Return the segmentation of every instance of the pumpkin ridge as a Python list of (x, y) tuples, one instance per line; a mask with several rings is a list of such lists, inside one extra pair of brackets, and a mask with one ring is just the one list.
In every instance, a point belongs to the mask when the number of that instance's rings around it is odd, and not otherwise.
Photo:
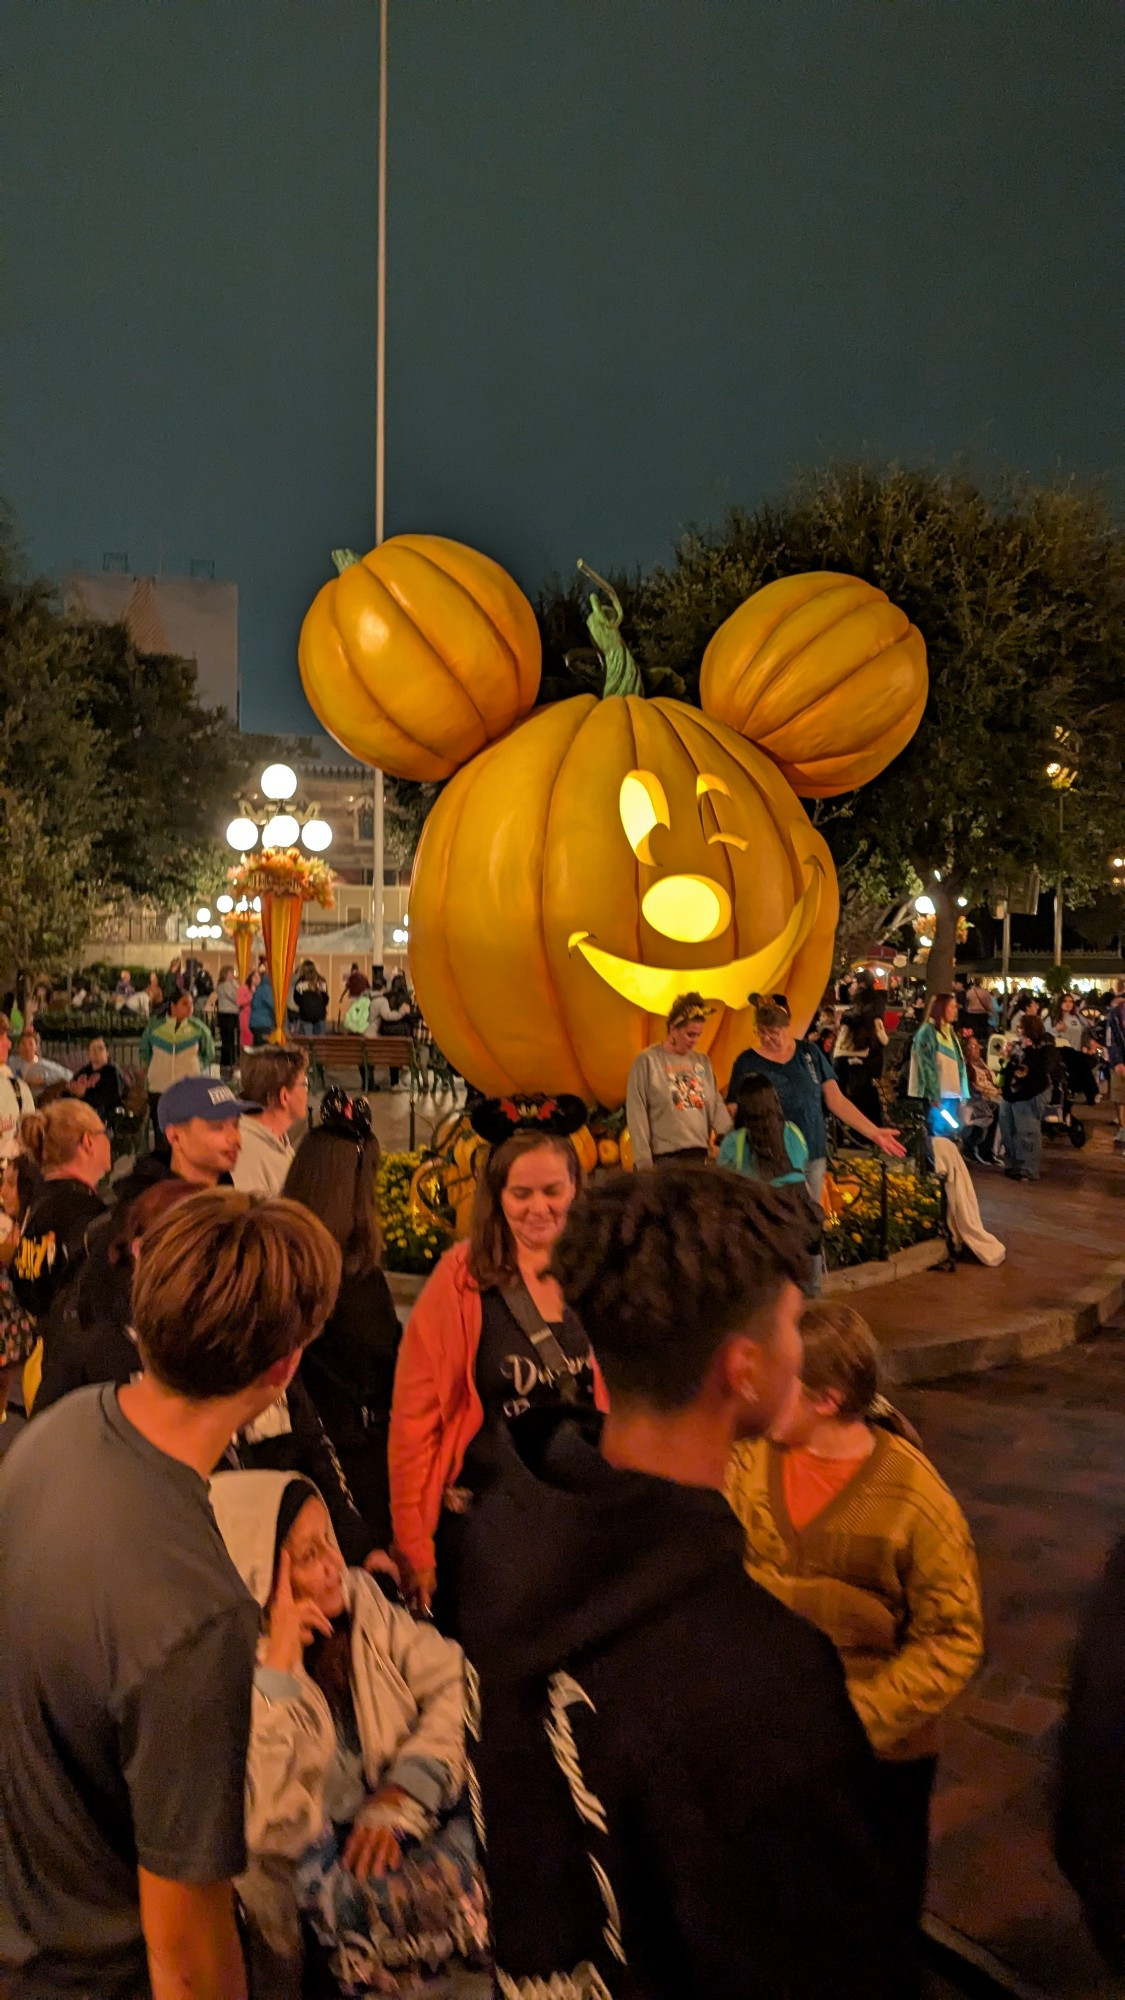
[[(434, 557), (407, 541), (404, 546), (412, 556), (432, 569), (459, 593), (486, 624), (504, 651), (515, 685), (515, 707), (512, 718), (513, 722), (519, 716), (520, 678), (518, 658), (506, 635), (463, 582), (451, 571), (444, 568)], [(387, 579), (387, 586), (405, 616), (428, 644), (432, 643), (395, 591), (392, 580)], [(456, 675), (450, 675), (472, 701), (471, 692), (458, 680)], [(490, 734), (490, 740), (494, 740), (494, 735), (502, 731)]]
[[(837, 615), (816, 633), (807, 636), (777, 659), (761, 684), (755, 699), (761, 701), (777, 682), (790, 672), (796, 659), (809, 647), (823, 645), (852, 612), (872, 603), (870, 595), (837, 607)], [(808, 602), (815, 603), (843, 596), (858, 582), (865, 583), (864, 579), (845, 579), (830, 590), (820, 593)], [(752, 658), (739, 675), (733, 691), (738, 696), (748, 674), (752, 672), (754, 663)], [(769, 636), (774, 639), (788, 620), (806, 607), (802, 605), (792, 609)], [(871, 585), (866, 587), (885, 602), (892, 603), (887, 594), (878, 586)]]
[(555, 1019), (561, 1028), (576, 1071), (582, 1078), (587, 1103), (596, 1102), (597, 1094), (589, 1084), (584, 1064), (575, 1046), (562, 993), (557, 982), (548, 945), (544, 914), (545, 896), (545, 879), (555, 800), (565, 765), (573, 753), (587, 723), (598, 712), (596, 707), (581, 719), (556, 768), (551, 788), (551, 798), (546, 821), (543, 846), (543, 861), (539, 873), (539, 889), (536, 921), (546, 972), (547, 981), (554, 1003)]
[[(379, 583), (429, 651), (435, 663), (465, 698), (478, 718), (485, 736), (485, 745), (494, 739), (494, 735), (472, 692), (450, 668), (437, 650), (431, 639), (404, 603), (389, 578), (369, 569), (368, 573)], [(430, 563), (432, 567), (468, 599), (492, 631), (497, 631), (492, 621), (459, 582), (435, 563)], [(502, 635), (498, 634), (514, 666), (514, 658)], [(429, 562), (429, 558), (420, 555), (420, 561)]]
[[(394, 611), (402, 614), (426, 652), (425, 671), (436, 670), (449, 680), (458, 702), (463, 702), (464, 727), (468, 729), (470, 716), (481, 739), (470, 754), (474, 755), (489, 742), (489, 732), (471, 696), (450, 672), (426, 635), (402, 608), (381, 574), (370, 568), (365, 560), (355, 566), (363, 570), (377, 614), (388, 624), (392, 623), (387, 610), (379, 601), (380, 595), (385, 595)], [(426, 725), (420, 720), (417, 728), (401, 721), (387, 705), (385, 692), (375, 692), (363, 667), (352, 655), (338, 616), (334, 608), (332, 615), (341, 646), (347, 655), (366, 698), (380, 708), (399, 731), (411, 741), (416, 742), (432, 756), (441, 758), (448, 764), (453, 763), (450, 753), (434, 745), (428, 736), (420, 732)], [(425, 711), (432, 716), (440, 712), (439, 705), (431, 702)], [(453, 768), (467, 760), (463, 754), (458, 756)], [(352, 573), (350, 565), (341, 578), (341, 583)], [(376, 661), (376, 685), (382, 680)]]
[[(471, 591), (452, 570), (446, 568), (429, 552), (417, 546), (417, 540), (408, 535), (396, 537), (410, 553), (429, 565), (465, 596), (490, 626), (504, 648), (510, 660), (517, 687), (517, 697), (521, 686), (518, 654), (506, 634)], [(504, 574), (501, 564), (493, 565)]]
[[(461, 1001), (462, 986), (455, 971), (445, 925), (438, 925), (442, 971), (445, 975), (443, 1004), (448, 1004), (449, 996), (455, 996), (461, 1030), (466, 1040), (475, 1044), (490, 1063), (507, 1078), (507, 1065), (498, 1058), (474, 1018)], [(467, 779), (451, 828), (445, 830), (441, 855), (441, 870), (438, 901), (443, 911), (447, 901), (449, 872), (452, 857), (474, 789), (490, 761), (489, 752), (493, 746), (489, 745), (464, 767)]]
[[(795, 718), (799, 713), (803, 726), (827, 704), (835, 702), (850, 681), (865, 671), (886, 653), (903, 643), (913, 628), (908, 620), (906, 632), (887, 638), (885, 642), (845, 671), (811, 706), (803, 709), (798, 707), (765, 736), (754, 739), (771, 756), (768, 746), (782, 732), (792, 727)], [(824, 756), (857, 755), (858, 750), (825, 752)], [(815, 757), (810, 761), (802, 757), (802, 768), (809, 763), (809, 768), (819, 760)]]

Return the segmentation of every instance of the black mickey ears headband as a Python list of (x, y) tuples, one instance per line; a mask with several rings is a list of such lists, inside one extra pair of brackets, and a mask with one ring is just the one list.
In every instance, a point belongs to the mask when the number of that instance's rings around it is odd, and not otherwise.
[(582, 1099), (574, 1095), (564, 1094), (557, 1096), (510, 1096), (485, 1098), (472, 1109), (470, 1120), (473, 1130), (491, 1146), (498, 1146), (518, 1132), (531, 1131), (550, 1137), (569, 1136), (583, 1127), (587, 1119), (586, 1107)]
[(320, 1128), (332, 1135), (348, 1139), (360, 1149), (372, 1135), (370, 1107), (366, 1098), (362, 1096), (350, 1098), (343, 1088), (335, 1085), (325, 1093), (320, 1112)]

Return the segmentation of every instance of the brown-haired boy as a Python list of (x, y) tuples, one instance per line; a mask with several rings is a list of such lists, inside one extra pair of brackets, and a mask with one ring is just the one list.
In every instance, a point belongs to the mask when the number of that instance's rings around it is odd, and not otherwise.
[(215, 1189), (189, 1196), (146, 1235), (132, 1311), (144, 1370), (137, 1382), (78, 1389), (33, 1423), (8, 1456), (0, 1478), (0, 1699), (5, 1717), (5, 1755), (0, 1773), (0, 1983), (8, 2000), (79, 1991), (114, 2000), (189, 1993), (201, 2000), (244, 2000), (246, 1986), (229, 1885), (246, 1864), (243, 1790), (259, 1612), (223, 1550), (206, 1484), (232, 1436), (278, 1399), (335, 1301), (341, 1253), (320, 1222), (295, 1203)]

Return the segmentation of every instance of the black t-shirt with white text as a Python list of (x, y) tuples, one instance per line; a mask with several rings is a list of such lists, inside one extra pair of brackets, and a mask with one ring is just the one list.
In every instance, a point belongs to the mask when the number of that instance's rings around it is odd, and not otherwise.
[(122, 1414), (113, 1385), (78, 1389), (29, 1425), (0, 1469), (0, 1923), (0, 1991), (18, 2000), (143, 2000), (150, 1990), (138, 1903), (137, 1866), (172, 1881), (203, 1884), (229, 1879), (245, 1868), (244, 1784), (259, 1611), (228, 1557), (211, 1510), (206, 1481), (147, 1441)]
[(482, 1294), (482, 1326), (475, 1371), (475, 1383), (482, 1402), (486, 1426), (498, 1420), (509, 1422), (529, 1408), (557, 1405), (563, 1399), (591, 1405), (594, 1400), (594, 1378), (590, 1344), (576, 1316), (568, 1309), (562, 1322), (549, 1325), (561, 1348), (575, 1393), (564, 1397), (548, 1366), (510, 1310), (501, 1290), (491, 1288)]

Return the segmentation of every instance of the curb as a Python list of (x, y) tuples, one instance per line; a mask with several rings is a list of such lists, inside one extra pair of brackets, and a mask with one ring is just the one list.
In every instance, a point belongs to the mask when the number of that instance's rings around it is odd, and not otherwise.
[(1063, 1310), (999, 1321), (989, 1333), (941, 1339), (882, 1350), (886, 1380), (899, 1387), (933, 1382), (954, 1375), (981, 1372), (1015, 1361), (1039, 1358), (1096, 1336), (1101, 1327), (1125, 1306), (1125, 1257), (1107, 1260), (1104, 1277), (1077, 1292), (1071, 1305)]
[(821, 1296), (869, 1289), (912, 1276), (945, 1262), (950, 1254), (944, 1237), (939, 1236), (909, 1246), (883, 1261), (873, 1261), (830, 1269), (824, 1275)]

